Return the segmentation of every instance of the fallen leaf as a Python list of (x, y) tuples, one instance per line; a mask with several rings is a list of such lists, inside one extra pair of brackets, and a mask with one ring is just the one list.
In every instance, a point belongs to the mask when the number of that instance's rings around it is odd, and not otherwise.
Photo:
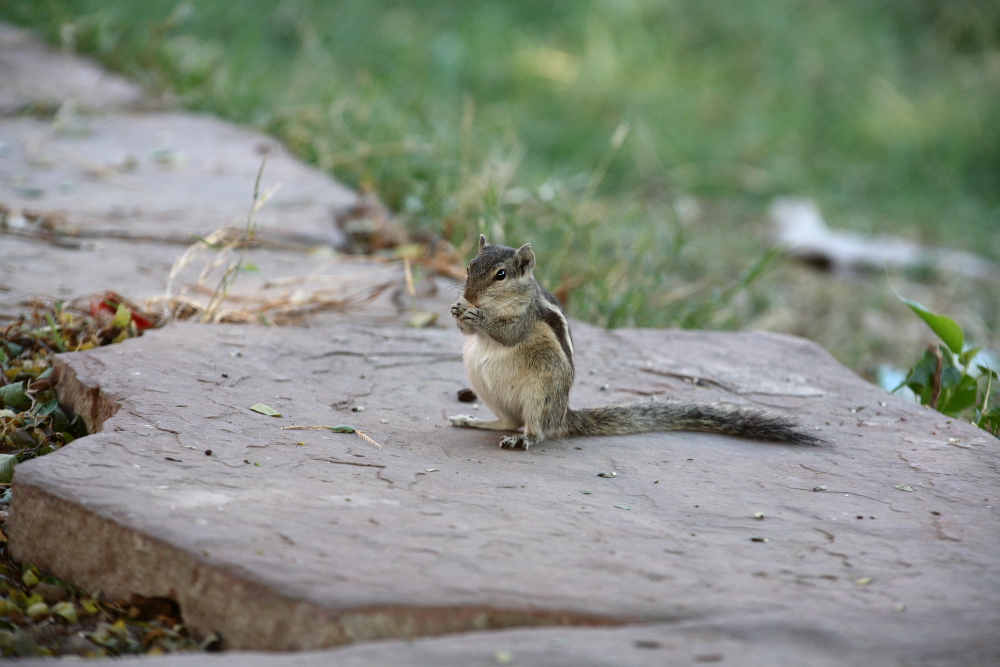
[(112, 323), (114, 327), (121, 329), (127, 327), (132, 318), (132, 314), (128, 307), (123, 303), (119, 303), (114, 317)]
[(15, 455), (5, 454), (0, 454), (0, 483), (11, 483), (13, 476), (14, 468), (17, 464), (17, 458)]
[(416, 328), (424, 328), (432, 325), (437, 322), (438, 314), (435, 312), (430, 312), (418, 311), (413, 314), (409, 321), (409, 326)]
[(513, 663), (514, 659), (514, 655), (509, 651), (504, 650), (500, 650), (495, 652), (493, 656), (494, 661), (499, 665), (509, 665)]
[(904, 491), (911, 492), (913, 491), (913, 489), (910, 485), (903, 483), (905, 484), (900, 484), (895, 486), (896, 489)]
[(79, 622), (79, 618), (73, 603), (68, 601), (63, 601), (54, 605), (51, 609), (51, 613), (58, 615), (65, 619), (67, 621), (74, 624)]
[(281, 413), (266, 405), (262, 403), (257, 403), (250, 407), (249, 409), (258, 413), (269, 416), (276, 417), (282, 417)]
[(0, 399), (8, 406), (19, 408), (28, 404), (30, 400), (25, 393), (24, 381), (9, 384), (0, 388)]

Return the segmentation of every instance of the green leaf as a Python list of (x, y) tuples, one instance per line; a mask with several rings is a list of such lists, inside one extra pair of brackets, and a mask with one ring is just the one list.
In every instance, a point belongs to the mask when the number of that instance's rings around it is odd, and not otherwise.
[(132, 317), (132, 313), (124, 303), (119, 303), (115, 316), (112, 323), (115, 328), (122, 329), (126, 328), (131, 321)]
[(53, 399), (53, 400), (37, 405), (33, 411), (36, 417), (44, 417), (53, 413), (58, 407), (58, 399)]
[(957, 417), (964, 411), (973, 406), (977, 403), (978, 393), (978, 383), (976, 379), (965, 374), (959, 384), (950, 394), (946, 400), (939, 402), (938, 411), (949, 416)]
[(986, 366), (981, 365), (977, 365), (977, 367), (980, 371), (983, 376), (987, 376), (996, 379), (1000, 378), (996, 372), (990, 368)]
[(5, 454), (0, 454), (0, 483), (8, 483), (12, 482), (14, 469), (17, 464), (17, 458), (15, 455)]
[(60, 616), (70, 623), (75, 624), (79, 622), (79, 618), (73, 603), (68, 601), (62, 601), (54, 605), (51, 609), (52, 613)]
[(22, 580), (26, 586), (31, 587), (37, 584), (39, 580), (36, 574), (29, 569), (24, 571), (22, 576)]
[(981, 345), (980, 347), (972, 348), (964, 351), (959, 357), (959, 363), (965, 366), (969, 364), (983, 348)]
[(248, 408), (251, 410), (264, 415), (275, 417), (282, 417), (281, 413), (266, 405), (262, 403), (258, 403)]
[(903, 384), (911, 389), (920, 399), (921, 404), (926, 405), (930, 402), (930, 398), (937, 364), (936, 356), (929, 350), (925, 350), (923, 356), (914, 368), (909, 373)]
[(336, 426), (328, 427), (329, 430), (334, 432), (341, 433), (353, 433), (357, 431), (354, 427), (347, 425), (338, 425)]
[(903, 298), (902, 301), (912, 309), (917, 315), (921, 317), (948, 347), (954, 353), (960, 355), (964, 344), (964, 333), (961, 327), (952, 319), (942, 315), (935, 314), (917, 302)]
[(16, 408), (20, 408), (29, 404), (30, 402), (24, 391), (24, 382), (12, 383), (0, 388), (0, 397), (7, 406), (11, 406)]

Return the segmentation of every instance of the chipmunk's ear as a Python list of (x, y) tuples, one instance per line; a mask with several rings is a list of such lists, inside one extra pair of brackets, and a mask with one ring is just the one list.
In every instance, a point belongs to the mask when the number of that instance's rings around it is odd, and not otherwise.
[(524, 275), (530, 274), (534, 267), (536, 262), (534, 254), (529, 243), (522, 246), (515, 251), (515, 261), (518, 267), (519, 274)]
[(479, 241), (479, 250), (480, 252), (486, 247), (490, 246), (484, 234), (480, 234)]

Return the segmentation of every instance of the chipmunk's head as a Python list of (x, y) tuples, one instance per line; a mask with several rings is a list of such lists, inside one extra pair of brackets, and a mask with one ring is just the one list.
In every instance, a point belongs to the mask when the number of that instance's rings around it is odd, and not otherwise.
[(477, 255), (469, 264), (463, 297), (468, 302), (479, 307), (490, 305), (503, 305), (506, 300), (515, 298), (519, 295), (529, 292), (534, 281), (532, 272), (535, 265), (535, 256), (528, 243), (516, 249), (500, 245), (490, 245), (484, 236), (480, 234), (479, 251)]

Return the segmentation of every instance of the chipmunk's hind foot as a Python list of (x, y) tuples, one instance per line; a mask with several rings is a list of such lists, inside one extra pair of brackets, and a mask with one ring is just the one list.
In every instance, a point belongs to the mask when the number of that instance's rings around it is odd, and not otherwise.
[(503, 437), (500, 441), (500, 448), (507, 449), (525, 451), (533, 444), (537, 442), (536, 438), (523, 434), (518, 434), (516, 435)]

